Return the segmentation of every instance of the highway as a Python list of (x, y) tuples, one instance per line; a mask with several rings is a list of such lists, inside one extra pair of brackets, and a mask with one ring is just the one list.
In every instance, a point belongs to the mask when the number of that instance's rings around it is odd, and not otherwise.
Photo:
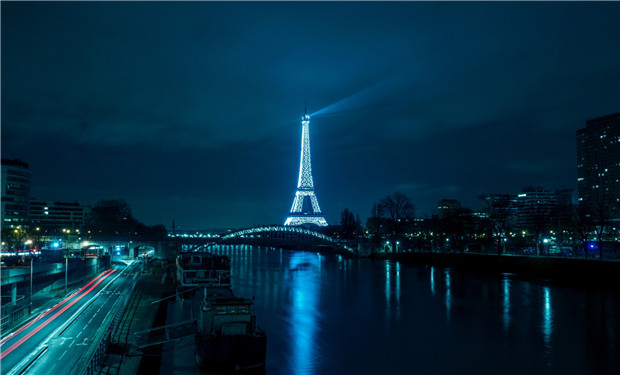
[(142, 268), (142, 262), (134, 262), (126, 266), (118, 265), (100, 274), (78, 290), (51, 308), (31, 320), (0, 341), (0, 373), (9, 375), (16, 374), (80, 374), (84, 370), (75, 365), (79, 362), (82, 364), (89, 348), (99, 342), (94, 342), (96, 334), (108, 316), (115, 312), (113, 307), (117, 301), (126, 295), (140, 276)]

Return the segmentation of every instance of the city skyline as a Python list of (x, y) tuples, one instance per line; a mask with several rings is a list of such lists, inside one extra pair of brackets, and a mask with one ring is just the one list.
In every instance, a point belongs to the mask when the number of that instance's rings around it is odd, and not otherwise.
[(30, 164), (33, 198), (95, 204), (100, 199), (124, 199), (131, 205), (135, 217), (149, 225), (158, 224), (203, 227), (239, 227), (282, 222), (289, 211), (299, 166), (299, 119), (306, 99), (312, 120), (313, 173), (326, 221), (336, 224), (344, 207), (367, 218), (374, 203), (390, 193), (403, 192), (416, 204), (416, 216), (431, 215), (440, 199), (457, 199), (473, 209), (483, 206), (477, 196), (487, 193), (518, 193), (524, 186), (541, 185), (551, 189), (576, 188), (576, 131), (591, 119), (618, 112), (620, 100), (620, 3), (227, 3), (2, 3), (2, 158), (18, 158)]

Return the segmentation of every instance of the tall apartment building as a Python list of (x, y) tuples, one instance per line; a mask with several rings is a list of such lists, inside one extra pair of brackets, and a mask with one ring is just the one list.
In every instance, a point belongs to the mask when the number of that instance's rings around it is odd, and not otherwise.
[(620, 219), (620, 112), (586, 121), (586, 127), (577, 131), (577, 180), (579, 202), (594, 210), (602, 208), (609, 209), (608, 215), (613, 219)]
[(28, 164), (18, 159), (1, 159), (1, 210), (2, 218), (1, 225), (2, 229), (28, 225), (29, 204), (31, 185), (31, 173)]

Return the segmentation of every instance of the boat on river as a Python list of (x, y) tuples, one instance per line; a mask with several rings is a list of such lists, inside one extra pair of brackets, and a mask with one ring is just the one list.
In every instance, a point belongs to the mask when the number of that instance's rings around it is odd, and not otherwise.
[(181, 292), (202, 287), (214, 286), (223, 287), (230, 287), (230, 259), (226, 256), (213, 254), (206, 252), (187, 252), (178, 254), (176, 261), (177, 269), (177, 275), (176, 279), (177, 287)]
[(201, 369), (229, 372), (241, 372), (264, 373), (266, 353), (266, 333), (258, 327), (253, 309), (253, 301), (249, 299), (236, 297), (230, 288), (224, 287), (205, 288), (205, 296), (201, 308), (198, 325), (200, 334), (195, 336), (196, 362)]
[(181, 293), (203, 288), (198, 319), (198, 332), (195, 336), (195, 357), (197, 365), (203, 370), (225, 372), (264, 373), (266, 353), (266, 334), (257, 324), (253, 300), (235, 296), (231, 288), (230, 271), (230, 259), (226, 256), (202, 252), (188, 252), (177, 255), (177, 287)]

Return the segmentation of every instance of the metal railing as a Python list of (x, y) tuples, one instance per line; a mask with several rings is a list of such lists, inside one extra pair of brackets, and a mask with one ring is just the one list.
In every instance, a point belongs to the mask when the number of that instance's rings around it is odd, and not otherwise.
[[(111, 340), (112, 335), (118, 326), (122, 318), (125, 309), (136, 285), (140, 277), (134, 278), (129, 288), (125, 290), (124, 297), (117, 300), (114, 306), (111, 310), (114, 313), (108, 315), (94, 337), (96, 338), (100, 337), (98, 344), (93, 344), (84, 356), (80, 360), (75, 368), (78, 369), (83, 368), (83, 371), (77, 373), (84, 375), (92, 375), (98, 372), (98, 367), (103, 361), (105, 357), (107, 348)], [(83, 361), (87, 362), (84, 364), (80, 363)]]

